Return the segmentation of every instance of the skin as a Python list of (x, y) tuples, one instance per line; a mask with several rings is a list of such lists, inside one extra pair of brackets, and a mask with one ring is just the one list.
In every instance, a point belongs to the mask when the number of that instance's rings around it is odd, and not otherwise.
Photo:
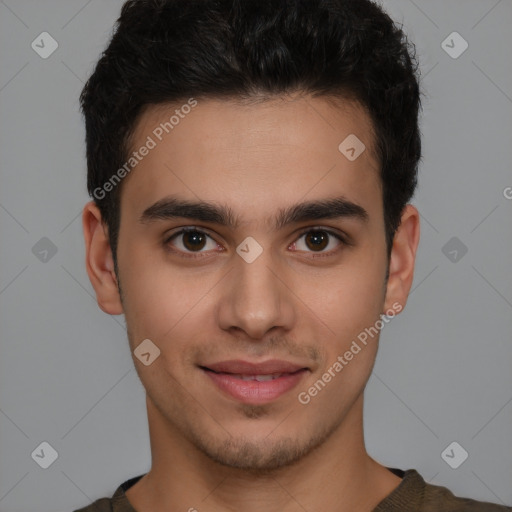
[[(296, 396), (311, 387), (350, 347), (353, 340), (395, 304), (404, 307), (411, 287), (419, 235), (419, 213), (413, 205), (406, 205), (393, 245), (386, 282), (387, 260), (379, 167), (372, 150), (374, 142), (371, 121), (363, 109), (348, 100), (335, 105), (324, 98), (298, 96), (245, 105), (225, 100), (204, 99), (141, 161), (122, 183), (117, 277), (106, 230), (97, 207), (90, 201), (83, 210), (87, 270), (101, 309), (111, 315), (125, 314), (131, 353), (147, 337), (162, 351), (149, 367), (133, 356), (134, 364), (145, 388), (152, 457), (151, 471), (126, 493), (137, 512), (195, 509), (213, 511), (371, 511), (402, 481), (366, 453), (363, 432), (363, 391), (373, 368), (378, 346), (377, 335), (305, 406)], [(233, 358), (259, 362), (274, 358), (291, 361), (309, 369), (297, 387), (269, 403), (260, 405), (243, 404), (221, 392), (197, 366)], [(138, 220), (144, 210), (167, 195), (229, 206), (240, 222), (236, 228), (182, 218), (143, 223)], [(305, 221), (275, 229), (270, 222), (280, 209), (304, 201), (334, 198), (341, 195), (368, 211), (368, 222), (350, 218)], [(159, 123), (168, 119), (179, 105), (161, 105), (147, 109), (137, 122), (132, 148), (139, 148)], [(183, 234), (166, 243), (165, 239), (185, 226), (194, 226), (211, 236), (198, 259), (186, 245)], [(351, 246), (330, 237), (328, 247), (319, 249), (308, 242), (307, 228), (322, 228), (350, 236)], [(337, 147), (348, 134), (355, 134), (368, 148), (352, 163)], [(264, 250), (256, 260), (249, 264), (235, 252), (238, 245), (250, 235)]]

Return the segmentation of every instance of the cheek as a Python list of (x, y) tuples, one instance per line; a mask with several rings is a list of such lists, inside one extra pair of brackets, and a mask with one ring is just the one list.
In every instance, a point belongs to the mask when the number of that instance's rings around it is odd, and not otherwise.
[(201, 308), (200, 301), (208, 289), (203, 281), (202, 283), (195, 280), (184, 281), (175, 275), (168, 278), (161, 274), (147, 274), (141, 273), (129, 281), (130, 285), (126, 287), (127, 304), (126, 311), (126, 318), (140, 335), (147, 337), (153, 337), (163, 343), (167, 343), (178, 332), (191, 322), (197, 322), (197, 315)]
[(304, 311), (306, 322), (315, 322), (318, 326), (313, 328), (318, 332), (325, 332), (340, 349), (355, 336), (378, 319), (383, 307), (384, 295), (383, 287), (384, 279), (384, 270), (375, 261), (371, 267), (362, 255), (357, 263), (353, 261), (343, 264), (329, 272), (319, 273), (307, 279), (303, 278), (297, 279), (293, 287), (295, 292), (303, 301), (307, 307), (299, 305)]
[(336, 288), (334, 292), (327, 297), (323, 309), (323, 319), (332, 331), (322, 340), (325, 350), (322, 366), (313, 378), (315, 389), (323, 389), (324, 384), (328, 390), (318, 402), (318, 407), (324, 408), (327, 401), (333, 408), (333, 412), (347, 406), (360, 395), (370, 376), (376, 358), (380, 329), (374, 328), (379, 320), (382, 306), (381, 279), (363, 284), (359, 278), (351, 277), (343, 281), (344, 286)]
[(149, 250), (143, 251), (139, 244), (127, 242), (124, 246), (131, 245), (135, 249), (120, 251), (119, 266), (120, 279), (124, 300), (124, 309), (127, 324), (131, 326), (131, 331), (135, 341), (140, 338), (158, 339), (178, 321), (183, 304), (179, 297), (185, 298), (183, 287), (177, 277), (169, 273), (162, 264), (161, 257), (159, 261)]
[(130, 334), (130, 343), (133, 351), (144, 339), (151, 339), (160, 349), (161, 361), (168, 370), (175, 373), (183, 363), (178, 358), (186, 358), (201, 337), (199, 333), (209, 330), (213, 331), (212, 301), (214, 297), (214, 286), (219, 277), (212, 273), (199, 276), (180, 271), (166, 262), (163, 256), (153, 258), (148, 254), (139, 256), (136, 252), (123, 262), (125, 267), (119, 269), (125, 302), (125, 315)]

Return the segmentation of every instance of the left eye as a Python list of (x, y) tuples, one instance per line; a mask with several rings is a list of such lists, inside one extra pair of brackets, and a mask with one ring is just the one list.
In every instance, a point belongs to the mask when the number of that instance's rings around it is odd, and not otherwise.
[[(290, 246), (297, 250), (310, 250), (313, 252), (329, 252), (340, 245), (343, 241), (342, 237), (330, 231), (322, 229), (315, 229), (313, 230), (309, 230), (301, 234), (297, 242), (295, 242)], [(333, 237), (337, 241), (332, 248)], [(323, 250), (330, 246), (331, 246), (329, 250)]]

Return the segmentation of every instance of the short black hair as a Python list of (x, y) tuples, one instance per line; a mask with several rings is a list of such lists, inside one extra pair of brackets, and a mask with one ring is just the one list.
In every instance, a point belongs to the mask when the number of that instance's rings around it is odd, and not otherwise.
[(324, 97), (356, 100), (369, 115), (373, 126), (375, 152), (379, 160), (383, 194), (385, 230), (388, 255), (405, 206), (414, 194), (421, 148), (418, 114), (421, 107), (418, 64), (414, 45), (381, 6), (369, 0), (128, 0), (124, 4), (110, 41), (82, 91), (80, 101), (86, 127), (87, 189), (102, 213), (102, 221), (106, 224), (117, 273), (117, 245), (120, 222), (120, 203), (121, 183), (106, 194), (102, 187), (127, 160), (132, 136), (139, 117), (147, 106), (202, 98), (231, 99), (271, 98), (296, 92)]

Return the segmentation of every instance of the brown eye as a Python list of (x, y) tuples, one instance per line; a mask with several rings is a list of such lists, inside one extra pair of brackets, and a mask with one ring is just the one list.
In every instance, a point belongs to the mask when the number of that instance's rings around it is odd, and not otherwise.
[(183, 234), (183, 244), (188, 250), (192, 251), (199, 250), (203, 249), (206, 244), (206, 234), (196, 231), (189, 231), (184, 233)]
[(328, 255), (336, 253), (344, 245), (348, 245), (343, 236), (326, 229), (317, 228), (315, 229), (309, 229), (301, 233), (297, 241), (292, 244), (293, 250), (309, 253), (318, 253), (322, 255)]
[(307, 247), (315, 251), (319, 250), (323, 250), (328, 245), (329, 239), (329, 235), (324, 231), (311, 231), (306, 234), (305, 240)]
[(203, 255), (211, 250), (215, 250), (220, 248), (213, 238), (206, 233), (195, 228), (184, 228), (168, 237), (164, 242), (164, 246), (170, 246), (175, 252), (187, 254), (195, 253)]

